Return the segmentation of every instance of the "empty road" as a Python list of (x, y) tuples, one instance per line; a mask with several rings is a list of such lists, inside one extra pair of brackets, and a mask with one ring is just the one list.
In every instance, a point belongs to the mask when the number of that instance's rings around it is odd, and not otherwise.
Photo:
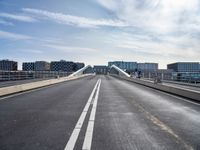
[(200, 149), (200, 105), (182, 98), (133, 83), (115, 78), (110, 76), (97, 75), (66, 82), (47, 87), (10, 96), (0, 98), (0, 150), (68, 150), (72, 149), (77, 150), (85, 149), (98, 150), (192, 150), (196, 150)]

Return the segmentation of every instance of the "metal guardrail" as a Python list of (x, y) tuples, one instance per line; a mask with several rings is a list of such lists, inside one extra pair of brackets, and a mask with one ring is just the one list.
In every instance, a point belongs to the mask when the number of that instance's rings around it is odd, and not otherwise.
[(46, 71), (0, 71), (0, 81), (5, 81), (20, 80), (37, 79), (43, 78), (46, 79), (52, 78), (63, 77), (70, 76), (68, 75), (72, 74), (72, 72), (68, 72)]
[[(196, 77), (192, 76), (191, 73), (188, 73), (188, 74), (186, 77), (186, 75), (182, 76), (176, 76), (175, 77), (174, 72), (168, 73), (150, 72), (145, 72), (141, 73), (140, 77), (145, 79), (154, 80), (156, 78), (160, 78), (158, 79), (165, 81), (163, 80), (170, 81), (189, 83), (194, 83), (192, 84), (200, 83), (200, 73), (195, 73), (196, 75)], [(187, 74), (187, 73), (185, 73), (183, 74)], [(198, 74), (199, 76), (199, 77), (197, 76)]]
[(170, 74), (169, 72), (167, 73), (150, 72), (144, 72), (139, 75), (136, 71), (135, 75), (134, 73), (130, 75), (118, 67), (114, 65), (111, 67), (110, 74), (116, 74), (120, 76), (124, 76), (132, 78), (140, 78), (142, 80), (151, 81), (151, 82), (156, 84), (157, 83), (166, 82), (170, 82), (170, 83), (183, 85), (190, 86), (200, 87), (200, 81), (198, 80), (195, 81), (191, 80), (187, 80), (184, 78), (179, 77), (179, 80), (175, 80), (172, 76), (172, 71)]
[(176, 81), (166, 80), (162, 80), (163, 83), (173, 84), (178, 85), (189, 86), (193, 87), (200, 88), (200, 83), (192, 83), (188, 82), (190, 83), (186, 82)]
[(129, 81), (142, 85), (152, 88), (162, 91), (173, 94), (187, 98), (200, 102), (200, 91), (188, 89), (172, 86), (159, 84), (154, 84), (153, 82), (137, 79), (132, 78), (128, 77), (124, 77), (117, 75), (111, 75), (128, 81)]
[[(166, 79), (162, 79), (158, 77), (156, 78), (158, 79), (162, 82), (167, 83), (177, 84), (184, 85), (193, 86), (200, 87), (200, 81), (196, 81), (181, 79), (183, 80), (179, 79), (181, 80)], [(145, 78), (141, 77), (141, 79), (151, 81), (155, 81), (156, 77), (150, 78)]]

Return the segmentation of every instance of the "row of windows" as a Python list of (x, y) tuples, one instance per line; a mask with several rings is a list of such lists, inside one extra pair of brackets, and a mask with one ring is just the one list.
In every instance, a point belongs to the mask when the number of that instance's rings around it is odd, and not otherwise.
[(169, 69), (172, 69), (177, 72), (196, 72), (200, 71), (200, 64), (198, 63), (173, 63), (175, 64), (170, 64), (166, 67)]
[(17, 70), (17, 62), (11, 61), (0, 61), (0, 70), (4, 70), (15, 71)]
[(139, 69), (144, 70), (154, 70), (158, 69), (158, 64), (156, 63), (145, 63), (129, 62), (109, 62), (108, 65), (110, 67), (113, 65), (115, 65), (122, 69), (131, 70)]
[(84, 67), (84, 63), (78, 63), (68, 62), (62, 61), (64, 62), (51, 62), (51, 64), (47, 64), (49, 65), (41, 63), (39, 66), (39, 64), (31, 63), (23, 63), (23, 70), (26, 71), (32, 71), (36, 70), (36, 71), (40, 70), (44, 70), (59, 71), (65, 71), (70, 72), (78, 70)]

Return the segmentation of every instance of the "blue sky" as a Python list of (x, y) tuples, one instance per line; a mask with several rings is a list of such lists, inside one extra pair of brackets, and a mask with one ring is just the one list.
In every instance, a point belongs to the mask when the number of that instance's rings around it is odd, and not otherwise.
[(200, 0), (34, 0), (30, 1), (26, 0), (0, 0), (0, 59), (10, 59), (18, 61), (20, 63), (26, 61), (46, 60), (47, 61), (64, 59), (65, 60), (78, 61), (93, 65), (98, 64), (107, 64), (108, 61), (121, 60), (126, 61), (149, 62), (155, 62), (159, 63), (160, 68), (166, 68), (166, 64), (179, 61), (200, 61)]

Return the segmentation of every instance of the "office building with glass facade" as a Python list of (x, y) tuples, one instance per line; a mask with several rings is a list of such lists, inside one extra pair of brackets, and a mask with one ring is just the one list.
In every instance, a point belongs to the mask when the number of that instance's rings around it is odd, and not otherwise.
[(18, 69), (18, 63), (14, 61), (8, 60), (0, 60), (0, 70), (9, 71), (17, 71)]
[(50, 69), (50, 63), (45, 61), (36, 61), (35, 64), (35, 71), (49, 71)]
[(173, 69), (175, 73), (176, 72), (199, 72), (200, 70), (199, 66), (199, 62), (178, 62), (176, 63), (168, 64), (167, 67), (167, 69)]
[(25, 71), (34, 71), (35, 69), (35, 63), (33, 62), (23, 62), (22, 66), (22, 70)]
[(158, 69), (158, 63), (138, 63), (137, 66), (138, 70), (143, 71), (157, 71)]
[(137, 62), (132, 62), (118, 61), (111, 61), (113, 62), (108, 62), (108, 67), (112, 67), (110, 66), (114, 65), (118, 67), (123, 70), (128, 71), (135, 71), (133, 70), (137, 69)]
[(62, 61), (52, 61), (50, 65), (51, 71), (58, 71), (69, 72), (73, 72), (74, 70), (74, 63), (70, 61), (60, 60)]
[(200, 82), (200, 66), (199, 62), (179, 62), (175, 63), (169, 64), (167, 66), (168, 69), (173, 69), (173, 73), (172, 76), (173, 80), (187, 82)]
[(80, 62), (76, 62), (75, 64), (74, 62), (74, 71), (76, 71), (84, 67), (85, 65), (85, 64)]
[(102, 74), (106, 75), (108, 72), (108, 67), (106, 66), (100, 66), (102, 65), (98, 66), (97, 65), (93, 67), (93, 71), (97, 74)]

